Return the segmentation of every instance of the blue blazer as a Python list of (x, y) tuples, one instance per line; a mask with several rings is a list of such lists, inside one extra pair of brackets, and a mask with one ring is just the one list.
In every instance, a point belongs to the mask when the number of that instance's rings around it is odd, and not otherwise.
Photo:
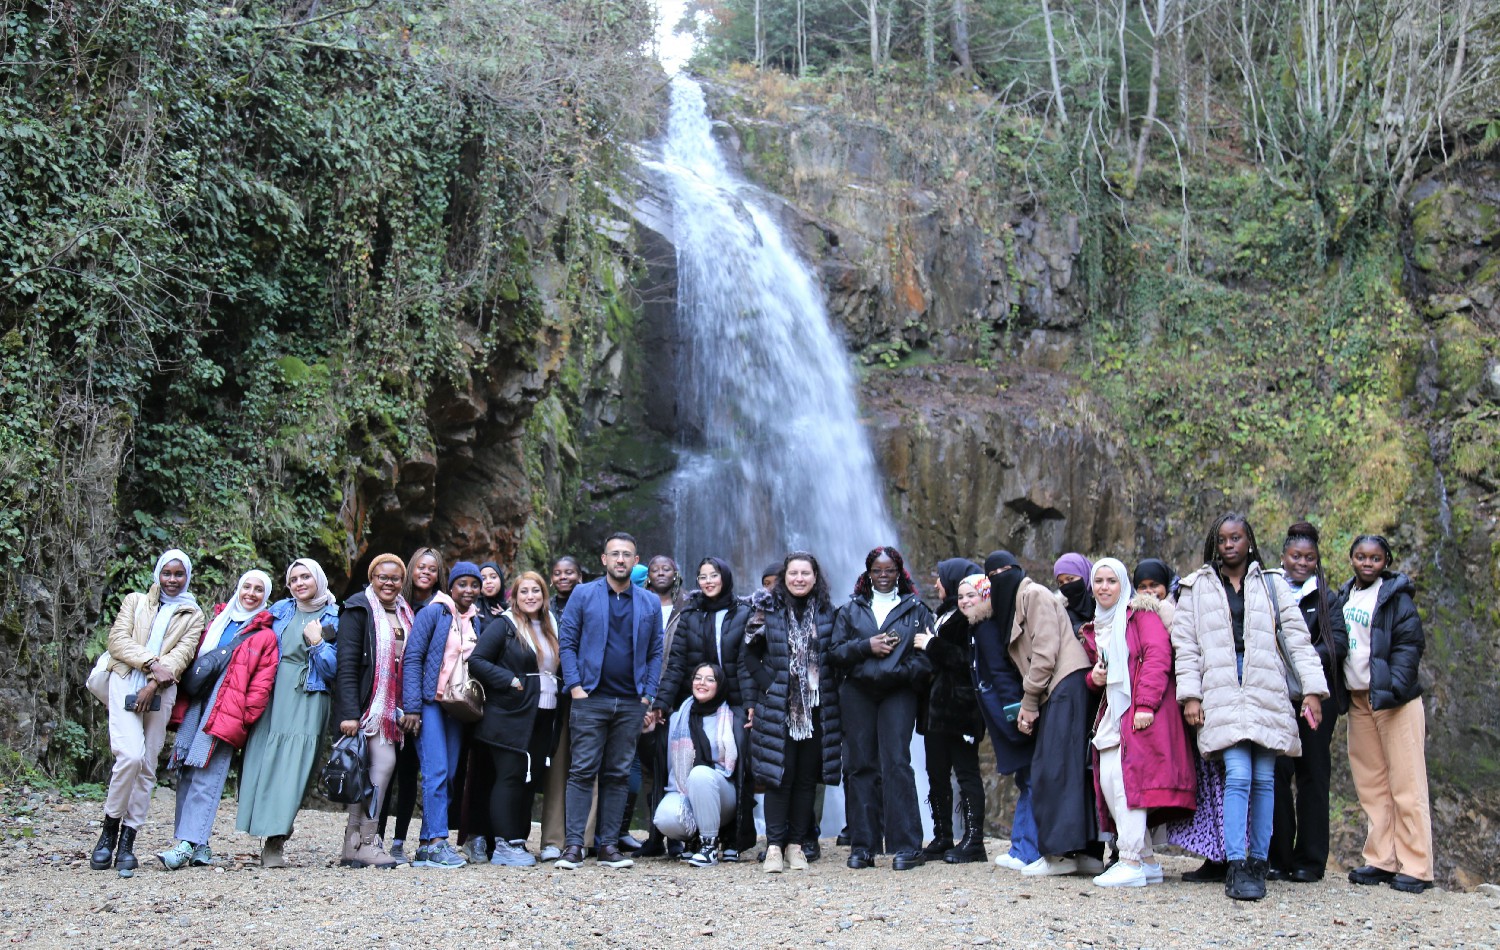
[[(560, 622), (559, 637), (560, 668), (565, 692), (579, 686), (591, 694), (599, 685), (609, 625), (608, 581), (606, 577), (577, 586), (570, 596)], [(639, 696), (654, 701), (660, 674), (664, 632), (661, 617), (661, 602), (658, 596), (632, 584), (629, 588), (633, 596), (633, 621), (632, 628), (635, 683)]]

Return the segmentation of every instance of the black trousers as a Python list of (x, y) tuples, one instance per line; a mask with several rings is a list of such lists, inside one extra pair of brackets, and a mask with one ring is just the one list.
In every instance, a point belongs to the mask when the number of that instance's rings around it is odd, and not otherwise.
[[(420, 769), (415, 736), (408, 735), (397, 754), (395, 779), (384, 795), (381, 811), (379, 833), (382, 840), (405, 841), (421, 787), (419, 775)], [(395, 831), (393, 839), (386, 839), (387, 824), (393, 813), (394, 803)]]
[(914, 690), (904, 688), (878, 694), (851, 681), (840, 687), (840, 712), (847, 726), (844, 733), (844, 756), (848, 777), (847, 797), (851, 848), (878, 854), (882, 849), (891, 853), (918, 851), (922, 846), (922, 829), (914, 773), (910, 763), (910, 747), (916, 720), (918, 697)]
[(924, 746), (929, 787), (929, 802), (932, 807), (935, 829), (952, 829), (952, 777), (956, 775), (961, 797), (977, 803), (980, 816), (984, 813), (984, 787), (979, 762), (979, 744), (965, 742), (961, 736), (937, 733), (924, 735)]
[(1296, 718), (1302, 747), (1301, 757), (1279, 756), (1276, 762), (1274, 785), (1273, 831), (1269, 852), (1269, 864), (1285, 871), (1302, 869), (1322, 873), (1326, 867), (1330, 844), (1329, 806), (1331, 773), (1331, 744), (1337, 717), (1331, 702), (1324, 705), (1325, 714), (1317, 730), (1312, 730), (1300, 715)]
[[(528, 754), (475, 742), (474, 755), (482, 748), (488, 752), (487, 772), (493, 774), (493, 782), (487, 790), (487, 826), (494, 837), (508, 841), (524, 841), (529, 838), (534, 799), (545, 789), (549, 768), (546, 763), (553, 730), (554, 709), (538, 709)], [(474, 789), (476, 803), (482, 790)], [(528, 768), (531, 778), (527, 782)]]
[(765, 789), (764, 804), (768, 845), (784, 847), (791, 843), (805, 844), (813, 840), (815, 790), (822, 773), (822, 735), (820, 710), (813, 709), (813, 736), (804, 740), (786, 739), (781, 785)]

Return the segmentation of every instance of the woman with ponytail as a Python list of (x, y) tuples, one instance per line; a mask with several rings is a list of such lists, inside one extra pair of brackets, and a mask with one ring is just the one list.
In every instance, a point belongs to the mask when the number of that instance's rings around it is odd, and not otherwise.
[(1331, 743), (1338, 716), (1347, 710), (1347, 695), (1343, 685), (1343, 665), (1348, 652), (1348, 636), (1341, 611), (1334, 609), (1338, 592), (1330, 590), (1321, 565), (1318, 528), (1301, 521), (1288, 528), (1281, 550), (1281, 565), (1289, 588), (1300, 608), (1321, 663), (1330, 694), (1317, 729), (1299, 717), (1297, 721), (1302, 750), (1301, 757), (1279, 756), (1276, 762), (1274, 820), (1270, 850), (1268, 879), (1307, 883), (1322, 880), (1329, 852), (1329, 806), (1331, 771)]

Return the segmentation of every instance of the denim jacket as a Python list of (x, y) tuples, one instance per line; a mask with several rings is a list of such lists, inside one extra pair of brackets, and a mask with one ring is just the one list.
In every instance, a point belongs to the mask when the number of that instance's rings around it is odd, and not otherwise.
[[(336, 672), (336, 649), (338, 606), (336, 602), (326, 605), (318, 619), (323, 628), (324, 641), (309, 650), (307, 668), (302, 686), (306, 692), (328, 692)], [(284, 598), (268, 608), (275, 620), (273, 627), (277, 635), (279, 643), (287, 625), (296, 614), (297, 604), (293, 598)]]

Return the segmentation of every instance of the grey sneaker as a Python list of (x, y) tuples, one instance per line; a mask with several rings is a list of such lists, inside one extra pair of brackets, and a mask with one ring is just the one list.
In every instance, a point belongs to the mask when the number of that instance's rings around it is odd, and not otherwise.
[(411, 864), (413, 859), (404, 852), (404, 842), (400, 841), (395, 841), (392, 845), (391, 849), (387, 852), (389, 856), (401, 864)]
[(469, 862), (477, 864), (482, 864), (489, 860), (490, 854), (487, 839), (481, 836), (474, 836), (469, 839), (462, 850)]
[(420, 846), (413, 866), (442, 869), (452, 869), (464, 867), (468, 863), (461, 852), (456, 849), (444, 839), (436, 844)]
[(549, 845), (542, 848), (540, 855), (540, 860), (545, 862), (558, 860), (562, 855), (562, 850), (555, 846)]
[(207, 843), (199, 845), (194, 845), (192, 849), (191, 865), (197, 867), (210, 866), (212, 863), (212, 851)]
[(180, 841), (173, 847), (156, 855), (166, 869), (170, 871), (175, 871), (187, 866), (191, 861), (194, 849), (192, 844), (186, 841)]
[(536, 865), (537, 859), (523, 848), (519, 848), (501, 840), (497, 839), (489, 861), (491, 865), (497, 866), (520, 867), (528, 867)]

